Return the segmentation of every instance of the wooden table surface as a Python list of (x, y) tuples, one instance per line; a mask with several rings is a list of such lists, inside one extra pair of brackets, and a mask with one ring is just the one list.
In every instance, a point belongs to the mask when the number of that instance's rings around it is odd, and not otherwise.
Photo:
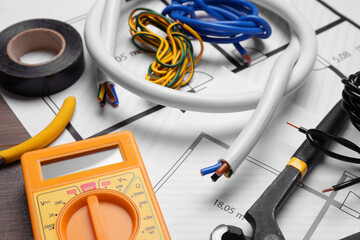
[[(14, 239), (18, 240), (27, 239), (33, 239), (30, 219), (22, 173), (21, 165), (19, 161), (0, 167), (0, 240), (10, 240)], [(1, 115), (0, 122), (0, 150), (2, 150), (18, 144), (30, 138), (30, 136), (13, 113), (1, 96), (0, 97), (0, 111)]]

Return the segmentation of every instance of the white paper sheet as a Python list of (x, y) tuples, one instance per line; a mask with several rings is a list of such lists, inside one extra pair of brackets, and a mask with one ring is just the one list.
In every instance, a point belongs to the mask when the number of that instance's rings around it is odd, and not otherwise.
[[(95, 82), (94, 65), (86, 50), (86, 70), (82, 77), (71, 87), (57, 94), (42, 98), (28, 98), (16, 96), (1, 89), (1, 94), (30, 134), (35, 135), (51, 121), (67, 96), (76, 96), (77, 102), (76, 110), (71, 123), (73, 132), (66, 131), (51, 145), (55, 145), (127, 129), (133, 132), (149, 174), (172, 239), (208, 239), (212, 230), (219, 224), (229, 224), (241, 227), (250, 235), (250, 226), (243, 217), (247, 210), (282, 170), (294, 152), (304, 139), (303, 135), (285, 124), (287, 120), (309, 128), (315, 126), (341, 96), (342, 85), (340, 81), (341, 77), (358, 71), (360, 59), (360, 28), (351, 21), (359, 21), (351, 11), (358, 3), (354, 0), (351, 8), (341, 8), (341, 14), (320, 1), (310, 0), (296, 0), (296, 4), (317, 31), (319, 47), (318, 60), (307, 81), (298, 92), (284, 98), (274, 118), (259, 142), (235, 175), (230, 180), (223, 178), (214, 184), (208, 177), (200, 177), (199, 169), (214, 164), (243, 128), (253, 111), (224, 114), (199, 113), (158, 106), (136, 96), (116, 85), (120, 103), (115, 109), (109, 103), (101, 110), (96, 100), (97, 88)], [(280, 210), (277, 220), (286, 239), (338, 239), (359, 231), (360, 205), (360, 187), (356, 185), (343, 191), (322, 194), (320, 190), (343, 180), (360, 175), (359, 167), (326, 158), (317, 164)], [(260, 9), (261, 14), (268, 19), (273, 29), (273, 35), (267, 40), (248, 40), (244, 44), (253, 59), (252, 66), (246, 68), (239, 54), (232, 45), (215, 45), (205, 44), (204, 56), (197, 67), (194, 79), (187, 88), (203, 94), (216, 94), (239, 93), (264, 86), (273, 63), (284, 45), (288, 43), (288, 28), (284, 22), (267, 11)], [(94, 1), (44, 1), (0, 0), (0, 30), (16, 22), (30, 18), (52, 18), (69, 22), (82, 34), (86, 15)], [(165, 5), (162, 1), (130, 1), (123, 9), (116, 56), (126, 56), (119, 64), (124, 64), (142, 79), (152, 58), (136, 51), (128, 33), (127, 16), (129, 11), (137, 6), (145, 6), (161, 11)], [(359, 143), (358, 134), (350, 124), (344, 134)], [(339, 55), (345, 52), (348, 57), (339, 60)], [(346, 1), (342, 1), (342, 5), (351, 5)], [(338, 1), (328, 0), (331, 5)]]

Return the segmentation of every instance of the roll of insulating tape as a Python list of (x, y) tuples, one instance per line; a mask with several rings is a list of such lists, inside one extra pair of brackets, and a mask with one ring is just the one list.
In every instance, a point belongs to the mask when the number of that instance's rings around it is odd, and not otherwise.
[[(82, 40), (80, 35), (73, 27), (66, 23), (60, 21), (47, 19), (35, 19), (17, 23), (7, 28), (0, 33), (0, 83), (3, 88), (9, 91), (20, 95), (29, 96), (43, 96), (56, 93), (70, 86), (78, 80), (84, 71), (85, 65)], [(49, 51), (55, 53), (54, 57), (48, 61), (37, 64), (30, 64), (24, 63), (19, 60), (24, 54), (31, 52), (40, 50)]]

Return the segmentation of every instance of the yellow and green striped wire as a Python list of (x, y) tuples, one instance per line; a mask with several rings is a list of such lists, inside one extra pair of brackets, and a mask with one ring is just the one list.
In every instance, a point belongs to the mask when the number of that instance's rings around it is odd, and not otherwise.
[[(169, 88), (178, 89), (188, 83), (193, 77), (195, 65), (197, 64), (203, 52), (204, 47), (201, 37), (191, 28), (185, 24), (174, 22), (164, 16), (149, 9), (143, 8), (137, 8), (130, 14), (129, 19), (130, 32), (133, 44), (142, 51), (148, 53), (155, 55), (155, 60), (149, 67), (145, 78), (152, 82)], [(199, 40), (201, 47), (200, 52), (194, 60), (193, 51), (193, 46), (188, 36), (184, 32), (186, 31)], [(167, 34), (166, 39), (158, 34), (155, 33), (149, 29), (150, 25), (153, 30), (154, 27)], [(189, 73), (187, 77), (185, 75)]]

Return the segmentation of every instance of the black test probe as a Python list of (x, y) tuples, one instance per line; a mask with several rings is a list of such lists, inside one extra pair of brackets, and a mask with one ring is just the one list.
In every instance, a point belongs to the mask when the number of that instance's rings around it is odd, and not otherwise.
[[(290, 161), (284, 169), (245, 214), (245, 219), (249, 222), (253, 229), (253, 234), (251, 239), (260, 240), (283, 240), (285, 239), (276, 221), (275, 215), (298, 182), (302, 179), (308, 170), (310, 170), (316, 161), (322, 156), (322, 152), (317, 150), (308, 140), (305, 140), (292, 157)], [(319, 124), (316, 129), (335, 135), (339, 132), (348, 120), (348, 116), (342, 108), (342, 100), (340, 100), (330, 111)], [(225, 235), (229, 236), (229, 234), (223, 234), (223, 238), (211, 240), (232, 240), (245, 239), (245, 237), (242, 233), (237, 235), (232, 229), (231, 237), (224, 237)], [(331, 141), (324, 139), (321, 145), (326, 148), (330, 145)], [(228, 226), (229, 231), (235, 226)], [(212, 235), (214, 235), (215, 230)]]

